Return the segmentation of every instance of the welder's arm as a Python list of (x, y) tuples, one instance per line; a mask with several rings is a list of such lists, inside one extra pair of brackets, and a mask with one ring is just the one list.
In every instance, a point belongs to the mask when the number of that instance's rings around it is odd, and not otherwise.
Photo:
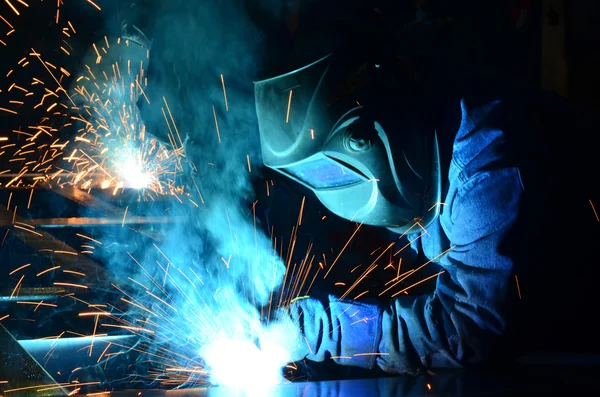
[(446, 271), (438, 277), (435, 292), (429, 296), (413, 297), (407, 296), (398, 298), (385, 308), (382, 318), (382, 337), (378, 347), (380, 351), (388, 354), (377, 357), (377, 364), (386, 372), (400, 372), (422, 368), (458, 367), (482, 364), (494, 356), (507, 326), (508, 293), (513, 271), (513, 259), (505, 252), (508, 233), (516, 221), (523, 193), (520, 177), (517, 168), (507, 168), (477, 173), (463, 184), (452, 201), (449, 220), (453, 224), (447, 226), (451, 249), (440, 261)]
[(332, 297), (325, 301), (310, 299), (298, 301), (291, 306), (289, 313), (300, 328), (296, 351), (293, 358), (321, 361), (330, 357), (339, 364), (370, 368), (377, 365), (386, 372), (397, 373), (413, 372), (423, 368), (457, 367), (481, 363), (487, 359), (506, 326), (505, 306), (513, 265), (512, 260), (499, 252), (504, 237), (516, 218), (522, 191), (517, 169), (509, 169), (479, 173), (465, 184), (453, 201), (451, 218), (454, 223), (449, 236), (454, 247), (441, 261), (447, 271), (439, 276), (435, 293), (425, 296), (402, 296), (384, 305), (339, 301)]

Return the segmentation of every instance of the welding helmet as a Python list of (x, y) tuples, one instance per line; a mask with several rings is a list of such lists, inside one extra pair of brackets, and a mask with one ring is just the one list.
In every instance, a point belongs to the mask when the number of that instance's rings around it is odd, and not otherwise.
[(375, 58), (366, 60), (332, 54), (292, 72), (255, 83), (255, 97), (264, 165), (311, 189), (324, 206), (338, 216), (356, 222), (388, 228), (399, 233), (421, 230), (414, 227), (416, 222), (425, 227), (437, 217), (441, 191), (441, 175), (438, 144), (435, 129), (428, 123), (425, 102), (408, 61), (400, 57)]

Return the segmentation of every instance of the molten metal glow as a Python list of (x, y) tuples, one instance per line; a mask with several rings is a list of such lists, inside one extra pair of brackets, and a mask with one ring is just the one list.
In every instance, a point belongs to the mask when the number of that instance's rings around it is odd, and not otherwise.
[(290, 355), (286, 350), (276, 344), (265, 344), (262, 340), (260, 350), (251, 340), (235, 340), (224, 337), (216, 340), (202, 349), (201, 354), (210, 370), (212, 383), (241, 390), (248, 395), (264, 395), (265, 390), (272, 386), (283, 382), (282, 369), (289, 361)]
[(143, 189), (147, 187), (151, 184), (152, 178), (150, 174), (146, 172), (141, 161), (139, 161), (133, 156), (128, 156), (124, 161), (117, 166), (124, 186), (135, 189)]

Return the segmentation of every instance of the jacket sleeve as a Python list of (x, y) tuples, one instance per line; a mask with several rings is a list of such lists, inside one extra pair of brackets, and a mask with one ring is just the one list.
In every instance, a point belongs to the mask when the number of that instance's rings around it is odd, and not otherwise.
[(514, 167), (476, 173), (458, 191), (451, 204), (449, 220), (450, 225), (445, 226), (451, 249), (439, 261), (445, 271), (438, 277), (435, 292), (429, 296), (403, 296), (394, 300), (384, 308), (382, 316), (382, 337), (378, 347), (381, 353), (388, 353), (377, 357), (377, 363), (384, 371), (398, 373), (414, 371), (423, 368), (457, 367), (481, 364), (491, 357), (506, 329), (508, 319), (507, 315), (508, 291), (513, 272), (513, 259), (504, 250), (505, 239), (518, 214), (523, 191), (518, 170)]
[(469, 179), (457, 193), (452, 205), (448, 237), (453, 248), (439, 260), (445, 271), (438, 277), (435, 293), (423, 296), (402, 296), (382, 305), (338, 300), (332, 296), (326, 301), (312, 300), (300, 301), (293, 318), (301, 318), (302, 332), (308, 349), (306, 359), (321, 361), (329, 357), (340, 364), (369, 368), (376, 366), (389, 373), (410, 373), (425, 368), (457, 367), (480, 364), (490, 357), (491, 351), (505, 330), (507, 321), (506, 305), (508, 288), (513, 268), (513, 260), (501, 252), (503, 240), (517, 216), (522, 192), (521, 182), (517, 169), (511, 168), (478, 173)]

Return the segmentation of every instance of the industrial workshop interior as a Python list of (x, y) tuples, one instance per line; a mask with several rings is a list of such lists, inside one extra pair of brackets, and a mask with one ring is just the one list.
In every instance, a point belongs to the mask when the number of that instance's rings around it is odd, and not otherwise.
[(499, 396), (600, 395), (600, 339), (598, 335), (600, 212), (597, 129), (600, 121), (600, 2), (591, 0), (3, 0), (0, 9), (0, 396), (251, 396)]

